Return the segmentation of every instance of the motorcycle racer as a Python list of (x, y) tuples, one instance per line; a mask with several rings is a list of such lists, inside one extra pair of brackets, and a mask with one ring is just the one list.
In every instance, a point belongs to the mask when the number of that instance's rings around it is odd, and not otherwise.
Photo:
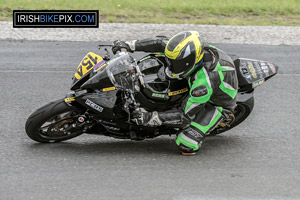
[(232, 59), (223, 51), (211, 45), (205, 45), (197, 31), (188, 31), (178, 33), (169, 40), (165, 37), (161, 36), (139, 40), (128, 41), (126, 42), (118, 40), (114, 42), (112, 49), (114, 53), (124, 48), (131, 52), (137, 51), (152, 52), (164, 52), (167, 65), (165, 72), (168, 77), (172, 79), (187, 79), (189, 86), (189, 94), (182, 104), (181, 108), (177, 110), (171, 110), (167, 112), (148, 112), (144, 109), (137, 110), (133, 112), (133, 117), (138, 125), (153, 126), (168, 125), (166, 126), (182, 125), (181, 131), (177, 136), (176, 142), (183, 155), (194, 155), (199, 149), (206, 136), (218, 125), (229, 117), (236, 106), (236, 100), (238, 85), (238, 81), (236, 71)]

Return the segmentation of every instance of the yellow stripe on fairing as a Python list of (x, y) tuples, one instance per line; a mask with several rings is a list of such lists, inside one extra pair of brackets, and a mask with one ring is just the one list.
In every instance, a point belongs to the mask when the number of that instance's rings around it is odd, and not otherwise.
[(103, 90), (103, 92), (115, 90), (117, 88), (113, 87), (107, 87), (109, 88), (105, 88), (101, 89)]
[(68, 97), (70, 98), (66, 98), (63, 100), (67, 103), (71, 101), (75, 101), (75, 97)]

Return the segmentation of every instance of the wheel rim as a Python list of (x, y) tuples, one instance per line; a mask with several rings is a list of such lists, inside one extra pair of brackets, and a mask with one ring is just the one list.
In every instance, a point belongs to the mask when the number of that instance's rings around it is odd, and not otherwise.
[(80, 132), (82, 131), (80, 127), (78, 127), (77, 120), (80, 115), (81, 114), (77, 111), (68, 111), (56, 115), (48, 120), (42, 124), (39, 130), (40, 136), (46, 139), (52, 140), (63, 139), (71, 137), (76, 134), (76, 135)]

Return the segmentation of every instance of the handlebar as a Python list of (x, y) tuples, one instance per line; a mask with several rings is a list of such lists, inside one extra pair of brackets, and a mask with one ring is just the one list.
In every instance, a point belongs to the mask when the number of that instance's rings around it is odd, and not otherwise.
[[(126, 48), (121, 48), (121, 52), (128, 52)], [(117, 51), (117, 53), (118, 53), (118, 52)]]

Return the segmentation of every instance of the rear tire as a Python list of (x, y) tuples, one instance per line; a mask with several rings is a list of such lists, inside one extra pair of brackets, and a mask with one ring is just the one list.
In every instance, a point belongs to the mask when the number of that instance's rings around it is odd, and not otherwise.
[(230, 126), (231, 127), (220, 127), (213, 130), (210, 135), (212, 136), (215, 135), (222, 133), (238, 125), (242, 122), (249, 116), (252, 111), (254, 107), (254, 97), (252, 97), (245, 102), (240, 103), (238, 102), (234, 112), (235, 120)]
[[(26, 122), (25, 129), (27, 134), (32, 140), (43, 143), (49, 143), (58, 142), (70, 139), (78, 136), (83, 133), (82, 129), (72, 129), (64, 134), (63, 129), (68, 127), (72, 128), (71, 125), (75, 123), (76, 117), (84, 112), (76, 107), (68, 106), (64, 101), (64, 99), (60, 99), (52, 102), (40, 108), (34, 112), (30, 115)], [(46, 126), (42, 126), (46, 123), (50, 124)]]

